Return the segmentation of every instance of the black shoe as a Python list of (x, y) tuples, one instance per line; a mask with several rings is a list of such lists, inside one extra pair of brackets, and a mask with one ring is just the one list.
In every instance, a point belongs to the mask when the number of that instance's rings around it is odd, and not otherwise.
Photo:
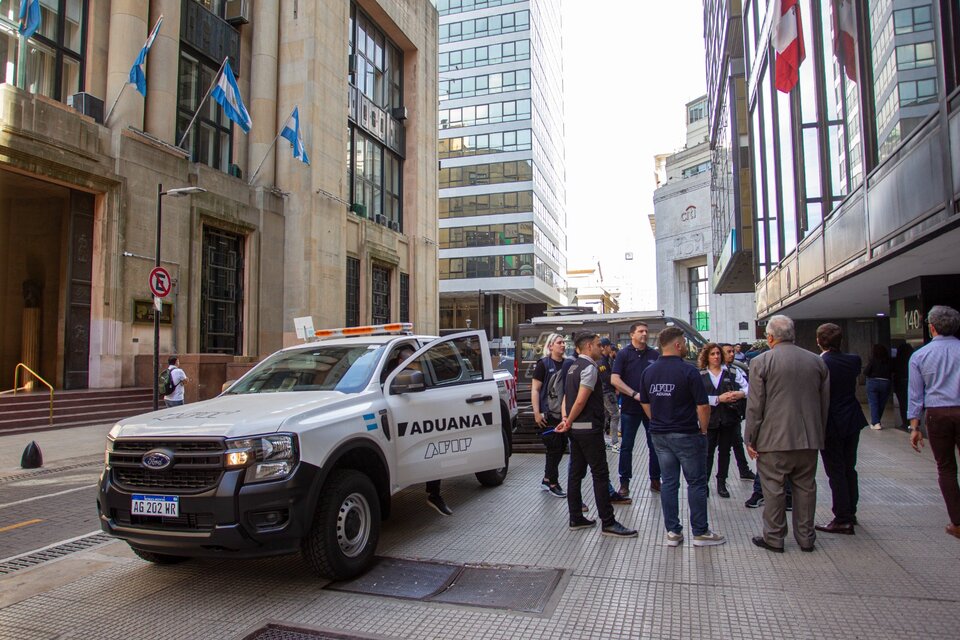
[(615, 493), (610, 494), (610, 504), (632, 504), (632, 498), (628, 496), (625, 496), (617, 492), (613, 492)]
[(755, 492), (751, 496), (744, 504), (745, 507), (750, 508), (758, 508), (763, 506), (765, 501), (763, 495)]
[(575, 530), (589, 528), (595, 526), (596, 522), (595, 520), (586, 518), (581, 516), (577, 519), (571, 518), (569, 522), (569, 530)]
[(722, 498), (730, 498), (730, 494), (726, 486), (725, 481), (721, 480), (717, 480), (717, 491), (718, 495)]
[(554, 485), (549, 485), (547, 490), (549, 494), (555, 497), (560, 498), (566, 498), (566, 494), (558, 483)]
[(788, 497), (785, 502), (785, 511), (790, 512), (793, 510), (792, 499), (793, 498)]
[(740, 479), (745, 480), (751, 480), (751, 481), (756, 479), (756, 474), (749, 469), (740, 472)]
[(776, 547), (768, 544), (762, 536), (756, 536), (752, 538), (753, 544), (758, 547), (762, 548), (775, 553), (784, 553), (784, 549), (781, 547)]
[(446, 504), (442, 497), (439, 495), (428, 495), (427, 499), (427, 503), (439, 513), (445, 516), (452, 516), (453, 512)]
[(804, 552), (811, 553), (815, 551), (815, 546), (812, 545), (808, 547), (800, 547), (801, 551)]
[(614, 521), (614, 523), (608, 526), (603, 526), (601, 533), (602, 535), (625, 538), (636, 537), (638, 536), (638, 532), (632, 529), (628, 529), (618, 522)]

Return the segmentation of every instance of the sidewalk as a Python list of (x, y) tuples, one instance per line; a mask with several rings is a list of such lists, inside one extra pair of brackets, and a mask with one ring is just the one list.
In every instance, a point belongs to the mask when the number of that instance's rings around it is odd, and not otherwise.
[[(422, 486), (395, 495), (392, 518), (384, 524), (378, 553), (387, 557), (560, 568), (566, 570), (549, 607), (541, 615), (328, 591), (297, 556), (250, 561), (194, 561), (171, 567), (150, 566), (134, 557), (123, 543), (110, 543), (5, 576), (0, 585), (0, 633), (3, 638), (240, 638), (268, 620), (390, 638), (552, 638), (563, 640), (578, 638), (955, 638), (960, 624), (960, 541), (943, 533), (947, 520), (929, 447), (921, 455), (910, 450), (907, 433), (887, 428), (881, 432), (863, 431), (860, 452), (861, 500), (857, 536), (819, 535), (815, 554), (801, 553), (789, 535), (785, 554), (774, 555), (754, 547), (749, 538), (760, 531), (760, 511), (743, 508), (751, 483), (731, 481), (732, 499), (709, 498), (710, 526), (729, 538), (725, 546), (664, 548), (659, 498), (645, 488), (646, 450), (640, 442), (635, 459), (635, 503), (615, 508), (620, 521), (641, 531), (638, 540), (602, 538), (597, 530), (570, 532), (566, 526), (566, 503), (538, 489), (544, 458), (534, 454), (515, 454), (506, 484), (496, 489), (482, 489), (471, 476), (444, 482), (444, 495), (456, 514), (446, 519), (426, 507)], [(49, 444), (52, 455), (64, 460), (99, 454), (103, 432), (62, 433)], [(820, 470), (818, 521), (830, 520), (829, 488)], [(589, 479), (583, 486), (590, 504)]]
[(5, 435), (0, 434), (0, 477), (33, 471), (20, 469), (20, 462), (25, 447), (32, 441), (36, 441), (42, 453), (44, 469), (89, 461), (94, 458), (102, 461), (105, 448), (106, 438), (114, 423), (21, 434)]

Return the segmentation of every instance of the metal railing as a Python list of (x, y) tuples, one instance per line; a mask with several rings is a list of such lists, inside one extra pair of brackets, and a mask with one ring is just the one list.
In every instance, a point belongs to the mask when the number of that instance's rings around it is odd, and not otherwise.
[(6, 391), (0, 391), (0, 395), (11, 394), (15, 396), (18, 391), (23, 391), (27, 389), (29, 383), (25, 383), (22, 387), (18, 385), (19, 373), (21, 369), (24, 369), (45, 386), (49, 389), (50, 395), (50, 405), (49, 414), (50, 426), (53, 425), (54, 388), (45, 380), (41, 376), (31, 369), (25, 364), (21, 362), (16, 365), (14, 375), (14, 388)]

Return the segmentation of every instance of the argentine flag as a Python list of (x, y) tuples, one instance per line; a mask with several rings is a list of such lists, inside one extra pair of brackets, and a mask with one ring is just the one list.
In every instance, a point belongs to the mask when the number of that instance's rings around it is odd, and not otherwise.
[(287, 120), (279, 135), (291, 142), (293, 149), (293, 157), (298, 158), (305, 164), (310, 164), (303, 142), (300, 129), (298, 105)]
[(25, 39), (31, 38), (41, 25), (41, 12), (39, 0), (22, 0), (19, 15), (19, 33)]
[(154, 28), (148, 37), (130, 71), (128, 82), (136, 85), (136, 90), (146, 98), (146, 91), (145, 62), (150, 49), (157, 36), (160, 27), (164, 17), (161, 14)]
[(211, 95), (214, 100), (222, 106), (227, 117), (238, 125), (245, 133), (249, 133), (252, 122), (249, 114), (243, 103), (235, 77), (230, 66), (229, 61), (225, 61), (224, 68), (216, 85)]

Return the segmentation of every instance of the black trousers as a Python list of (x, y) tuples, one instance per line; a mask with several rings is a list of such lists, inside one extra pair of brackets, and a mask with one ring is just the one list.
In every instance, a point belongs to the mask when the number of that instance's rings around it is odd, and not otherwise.
[(440, 496), (441, 480), (435, 480), (433, 481), (428, 481), (425, 486), (426, 486), (426, 491), (429, 496)]
[(894, 381), (893, 387), (897, 400), (899, 413), (901, 422), (899, 426), (904, 427), (910, 425), (907, 416), (909, 391), (908, 386), (908, 380), (898, 376)]
[(826, 436), (825, 447), (821, 452), (825, 472), (828, 478), (832, 494), (833, 505), (832, 509), (836, 520), (841, 524), (852, 524), (856, 513), (859, 499), (858, 476), (856, 469), (857, 453), (860, 435), (859, 429), (856, 433), (844, 437)]
[(610, 502), (609, 487), (609, 469), (607, 464), (605, 443), (602, 431), (592, 432), (579, 432), (572, 429), (569, 433), (570, 439), (570, 462), (568, 474), (567, 500), (571, 520), (582, 517), (582, 502), (581, 485), (589, 466), (593, 481), (594, 496), (599, 516), (604, 526), (612, 525), (615, 521), (614, 511)]
[(732, 446), (733, 452), (739, 472), (741, 476), (745, 475), (751, 471), (745, 452), (745, 447), (742, 434), (742, 422), (734, 430), (734, 440)]
[[(551, 433), (540, 436), (546, 449), (545, 460), (544, 478), (551, 485), (559, 485), (559, 465), (566, 449), (566, 435), (551, 431)], [(555, 425), (549, 425), (546, 430), (552, 430)]]
[(716, 479), (723, 481), (727, 480), (728, 474), (731, 448), (736, 449), (736, 433), (740, 425), (723, 425), (708, 430), (708, 447), (706, 473), (708, 481), (712, 473), (714, 457), (719, 446), (719, 456)]

